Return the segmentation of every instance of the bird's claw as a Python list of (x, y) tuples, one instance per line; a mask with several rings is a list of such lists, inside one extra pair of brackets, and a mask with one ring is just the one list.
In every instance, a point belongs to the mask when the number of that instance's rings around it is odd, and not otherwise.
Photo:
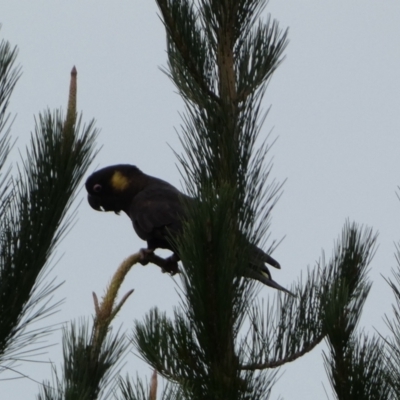
[(177, 258), (175, 254), (174, 254), (165, 259), (165, 263), (163, 267), (162, 268), (162, 273), (164, 273), (168, 272), (172, 276), (173, 276), (181, 271), (179, 270), (178, 266), (178, 262)]
[(154, 249), (142, 248), (139, 250), (140, 258), (139, 263), (144, 266), (148, 264), (150, 261), (148, 256), (154, 254)]
[(178, 266), (179, 257), (174, 254), (169, 257), (165, 259), (158, 256), (154, 253), (154, 249), (143, 248), (139, 250), (140, 258), (139, 263), (145, 266), (150, 263), (154, 263), (160, 267), (163, 273), (170, 273), (172, 276), (180, 272)]

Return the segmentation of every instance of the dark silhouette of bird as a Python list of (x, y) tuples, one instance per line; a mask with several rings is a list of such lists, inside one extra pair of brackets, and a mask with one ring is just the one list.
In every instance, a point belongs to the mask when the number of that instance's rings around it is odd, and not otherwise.
[[(158, 248), (171, 250), (174, 254), (168, 259), (171, 263), (168, 272), (177, 272), (177, 262), (181, 259), (171, 244), (170, 238), (180, 234), (182, 227), (182, 221), (185, 217), (185, 208), (182, 202), (183, 198), (192, 202), (194, 199), (185, 195), (173, 186), (165, 181), (145, 174), (135, 166), (125, 164), (106, 167), (93, 173), (87, 180), (85, 185), (88, 193), (88, 201), (91, 207), (98, 211), (112, 211), (118, 214), (123, 210), (131, 220), (135, 231), (140, 238), (147, 242), (147, 250), (151, 252)], [(250, 249), (249, 268), (246, 269), (246, 277), (255, 279), (270, 287), (292, 294), (273, 280), (266, 263), (280, 270), (280, 264), (269, 255), (253, 244)]]

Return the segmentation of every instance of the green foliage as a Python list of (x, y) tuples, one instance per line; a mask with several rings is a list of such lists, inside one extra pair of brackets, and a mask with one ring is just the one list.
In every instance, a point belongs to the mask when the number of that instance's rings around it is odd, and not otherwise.
[[(267, 82), (281, 61), (287, 41), (287, 33), (280, 30), (276, 21), (258, 19), (266, 3), (260, 0), (190, 1), (157, 0), (167, 32), (169, 69), (167, 73), (178, 89), (185, 102), (181, 140), (184, 155), (177, 154), (188, 193), (201, 200), (195, 207), (188, 205), (188, 219), (182, 236), (177, 243), (183, 263), (181, 304), (171, 320), (154, 308), (142, 323), (137, 322), (132, 339), (142, 357), (162, 375), (179, 386), (185, 398), (252, 399), (268, 398), (276, 376), (276, 368), (309, 352), (326, 337), (332, 351), (326, 358), (334, 388), (339, 394), (338, 377), (353, 371), (347, 378), (347, 392), (361, 394), (353, 376), (368, 378), (376, 372), (375, 385), (364, 384), (364, 394), (387, 393), (383, 371), (377, 362), (381, 355), (378, 341), (365, 339), (359, 346), (354, 332), (370, 287), (366, 279), (366, 269), (373, 255), (376, 236), (369, 230), (347, 222), (331, 259), (326, 265), (323, 259), (302, 283), (301, 279), (295, 287), (296, 297), (280, 297), (265, 309), (256, 299), (258, 287), (242, 277), (249, 260), (249, 248), (264, 241), (269, 225), (269, 215), (279, 196), (281, 186), (269, 178), (272, 165), (264, 163), (269, 147), (265, 141), (259, 145), (259, 133), (265, 117), (261, 105)], [(346, 371), (344, 360), (350, 360), (351, 366)], [(353, 349), (351, 355), (346, 350), (349, 346)]]
[(400, 318), (400, 244), (397, 244), (396, 249), (396, 253), (397, 269), (392, 271), (395, 279), (388, 279), (387, 281), (395, 297), (395, 302), (392, 307), (393, 317), (385, 316), (385, 321), (392, 335), (388, 337), (381, 337), (385, 343), (385, 347), (383, 351), (388, 382), (392, 391), (391, 395), (393, 399), (400, 399)]
[[(177, 244), (184, 265), (181, 310), (176, 311), (173, 322), (153, 311), (143, 325), (138, 324), (134, 337), (142, 355), (159, 372), (179, 384), (186, 398), (267, 398), (276, 373), (245, 371), (240, 370), (241, 354), (237, 345), (248, 311), (256, 293), (254, 282), (238, 277), (244, 275), (249, 262), (250, 249), (264, 238), (269, 222), (269, 214), (276, 200), (281, 186), (274, 182), (267, 184), (270, 167), (263, 164), (269, 146), (263, 144), (259, 151), (255, 148), (262, 122), (261, 103), (266, 83), (279, 62), (286, 42), (286, 33), (281, 34), (276, 22), (261, 22), (256, 30), (252, 23), (263, 7), (264, 1), (196, 1), (158, 1), (166, 28), (169, 66), (168, 74), (178, 89), (186, 104), (186, 112), (181, 138), (184, 154), (179, 156), (188, 194), (201, 200), (193, 207), (188, 207), (184, 232)], [(258, 68), (258, 75), (253, 74), (253, 68)]]
[(326, 298), (324, 321), (324, 328), (327, 333), (327, 338), (330, 354), (324, 354), (325, 366), (333, 389), (338, 399), (384, 399), (389, 398), (390, 389), (387, 383), (385, 367), (382, 356), (382, 342), (377, 338), (368, 339), (365, 335), (359, 335), (356, 330), (366, 300), (372, 284), (367, 279), (367, 268), (374, 252), (376, 238), (371, 229), (360, 229), (354, 224), (347, 225), (343, 231), (341, 243), (337, 245), (338, 254), (333, 265), (333, 273), (338, 275), (338, 279), (331, 284), (329, 294)]
[[(93, 158), (93, 149), (96, 133), (92, 122), (79, 135), (80, 121), (74, 128), (74, 139), (69, 143), (64, 142), (63, 127), (63, 119), (60, 112), (52, 115), (48, 111), (37, 121), (35, 133), (31, 140), (31, 149), (27, 151), (26, 158), (14, 184), (11, 198), (5, 208), (1, 219), (0, 258), (1, 272), (0, 305), (3, 318), (0, 330), (0, 346), (3, 354), (2, 359), (6, 358), (5, 351), (14, 351), (21, 346), (21, 341), (26, 336), (22, 335), (28, 323), (53, 311), (53, 307), (40, 309), (40, 313), (30, 312), (57, 287), (52, 284), (40, 285), (44, 269), (54, 249), (70, 224), (71, 218), (62, 223), (70, 206), (79, 183)], [(31, 341), (33, 336), (28, 336), (26, 340)]]
[[(65, 129), (61, 112), (52, 113), (48, 111), (39, 116), (30, 146), (16, 176), (12, 180), (7, 173), (3, 176), (0, 206), (0, 362), (1, 368), (8, 368), (22, 357), (26, 359), (40, 349), (32, 347), (40, 338), (49, 333), (52, 327), (33, 328), (32, 323), (45, 317), (54, 312), (59, 303), (51, 302), (51, 295), (58, 286), (54, 281), (45, 282), (47, 265), (57, 245), (72, 221), (66, 214), (71, 205), (80, 182), (95, 154), (94, 143), (96, 132), (93, 122), (81, 129), (80, 119)], [(8, 42), (2, 41), (0, 45), (0, 128), (6, 130), (0, 141), (0, 167), (4, 167), (5, 160), (10, 150), (10, 143), (7, 108), (10, 96), (19, 76), (19, 69), (13, 67), (17, 53), (16, 47), (12, 50)]]
[(20, 68), (14, 66), (18, 52), (15, 46), (12, 50), (9, 43), (2, 39), (0, 43), (0, 215), (2, 215), (5, 207), (9, 200), (9, 194), (8, 190), (11, 182), (7, 179), (9, 170), (4, 173), (3, 168), (11, 148), (10, 143), (10, 116), (7, 112), (7, 108), (9, 104), (10, 97), (17, 82), (20, 76)]
[[(287, 43), (287, 31), (280, 31), (277, 21), (259, 18), (267, 2), (262, 0), (157, 0), (167, 33), (168, 73), (185, 102), (181, 140), (184, 154), (177, 154), (188, 194), (199, 199), (195, 206), (188, 205), (184, 233), (176, 242), (183, 263), (181, 300), (171, 319), (154, 307), (141, 322), (136, 322), (132, 339), (141, 357), (169, 382), (161, 394), (162, 400), (199, 399), (269, 399), (280, 367), (312, 351), (325, 337), (329, 351), (324, 354), (325, 366), (336, 397), (341, 400), (399, 398), (400, 320), (400, 274), (395, 274), (396, 282), (388, 281), (396, 297), (395, 321), (386, 320), (394, 336), (384, 341), (358, 334), (357, 327), (371, 284), (365, 275), (375, 250), (376, 237), (370, 229), (347, 223), (328, 263), (324, 257), (305, 278), (294, 285), (295, 297), (280, 293), (266, 308), (257, 299), (259, 287), (252, 281), (242, 277), (248, 267), (251, 249), (266, 242), (271, 214), (283, 186), (270, 178), (271, 164), (265, 162), (270, 147), (266, 140), (260, 142), (260, 131), (266, 115), (261, 108), (267, 83), (280, 63)], [(53, 328), (31, 329), (32, 323), (51, 314), (57, 306), (49, 297), (59, 285), (45, 280), (49, 259), (73, 220), (67, 215), (80, 181), (96, 153), (93, 146), (96, 133), (93, 122), (81, 128), (72, 99), (66, 120), (60, 112), (40, 114), (26, 155), (14, 180), (6, 170), (0, 178), (0, 366), (4, 368), (28, 353), (33, 345)], [(54, 369), (54, 380), (42, 386), (38, 400), (90, 400), (113, 397), (128, 400), (153, 400), (155, 395), (142, 380), (118, 377), (120, 363), (128, 347), (123, 335), (111, 333), (110, 323), (130, 293), (115, 307), (118, 286), (113, 288), (114, 297), (102, 309), (95, 298), (96, 317), (91, 331), (85, 321), (64, 329), (63, 368), (59, 375)], [(17, 50), (2, 40), (0, 44), (0, 133), (0, 170), (4, 168), (10, 149), (8, 102), (20, 73), (14, 66)]]
[(77, 326), (73, 322), (70, 327), (64, 329), (63, 346), (63, 352), (64, 364), (63, 373), (60, 378), (55, 371), (55, 385), (52, 385), (48, 382), (43, 385), (42, 389), (42, 393), (38, 396), (38, 400), (54, 400), (58, 399), (71, 400), (93, 400), (99, 398), (104, 392), (108, 385), (113, 384), (114, 374), (118, 372), (117, 368), (126, 350), (127, 344), (121, 335), (117, 334), (113, 335), (109, 333), (99, 350), (95, 348), (92, 335), (92, 330), (89, 330), (87, 322), (81, 321)]
[(393, 392), (388, 382), (384, 360), (382, 355), (384, 350), (382, 341), (375, 337), (370, 339), (365, 335), (357, 335), (353, 333), (351, 337), (347, 340), (342, 342), (340, 347), (331, 345), (330, 348), (331, 352), (330, 357), (324, 354), (325, 366), (336, 398), (342, 400), (351, 399), (375, 399), (380, 400), (392, 398)]

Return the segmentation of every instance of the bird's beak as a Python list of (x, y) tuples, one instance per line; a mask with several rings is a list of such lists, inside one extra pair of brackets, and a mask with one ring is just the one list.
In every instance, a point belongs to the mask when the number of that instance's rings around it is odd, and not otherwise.
[(94, 196), (90, 194), (88, 194), (88, 202), (91, 207), (95, 210), (99, 211), (103, 211), (103, 210), (100, 203), (99, 199)]

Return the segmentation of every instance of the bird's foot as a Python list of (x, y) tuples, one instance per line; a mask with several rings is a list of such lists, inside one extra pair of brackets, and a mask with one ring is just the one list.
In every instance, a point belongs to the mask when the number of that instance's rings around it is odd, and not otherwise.
[(164, 274), (167, 272), (173, 275), (180, 272), (178, 265), (179, 258), (176, 254), (172, 254), (170, 257), (164, 258), (158, 256), (154, 253), (154, 249), (143, 248), (139, 250), (140, 257), (141, 255), (141, 260), (138, 262), (144, 266), (150, 263), (152, 263), (159, 266)]
[(162, 267), (162, 272), (165, 273), (167, 272), (171, 274), (172, 276), (180, 272), (178, 265), (179, 258), (174, 254), (164, 259), (165, 263)]
[(138, 262), (144, 266), (151, 262), (150, 257), (152, 255), (154, 255), (154, 249), (142, 248), (139, 251), (140, 256), (141, 258)]

